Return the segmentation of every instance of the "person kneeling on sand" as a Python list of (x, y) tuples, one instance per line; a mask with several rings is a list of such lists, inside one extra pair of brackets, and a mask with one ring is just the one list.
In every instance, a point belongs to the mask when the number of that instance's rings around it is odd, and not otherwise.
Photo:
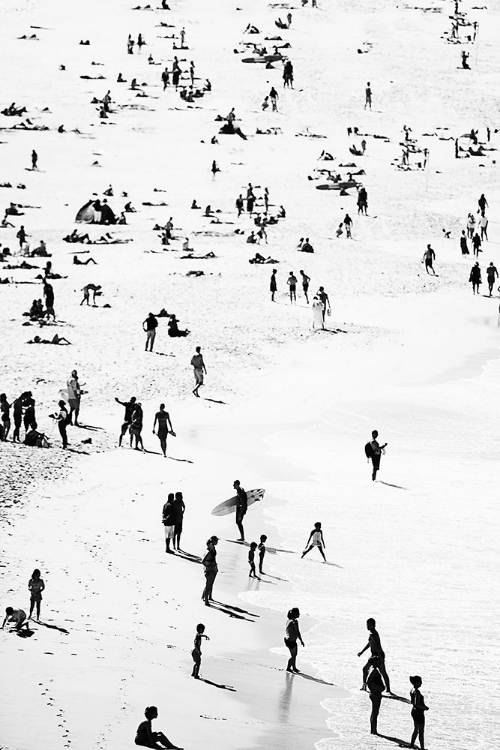
[(6, 614), (3, 623), (1, 627), (3, 629), (7, 621), (12, 624), (13, 628), (17, 631), (21, 631), (23, 627), (29, 628), (28, 622), (26, 620), (26, 613), (21, 609), (15, 609), (9, 606), (5, 609)]
[(160, 750), (184, 750), (171, 743), (169, 739), (161, 732), (152, 732), (152, 720), (158, 718), (158, 709), (154, 706), (150, 706), (145, 709), (145, 713), (146, 721), (141, 722), (137, 730), (135, 740), (135, 744), (141, 746), (149, 748), (154, 748)]

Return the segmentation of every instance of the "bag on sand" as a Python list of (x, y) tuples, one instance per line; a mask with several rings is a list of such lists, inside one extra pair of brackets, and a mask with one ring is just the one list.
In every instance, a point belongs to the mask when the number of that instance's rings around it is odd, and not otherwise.
[(365, 449), (364, 447), (366, 457), (369, 459), (371, 459), (372, 458), (374, 454), (373, 449), (370, 442), (369, 442), (365, 444)]

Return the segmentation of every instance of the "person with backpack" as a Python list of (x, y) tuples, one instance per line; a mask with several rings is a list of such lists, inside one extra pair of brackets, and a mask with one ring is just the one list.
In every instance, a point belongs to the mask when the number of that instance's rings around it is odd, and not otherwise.
[(380, 462), (382, 453), (386, 447), (387, 443), (381, 446), (378, 442), (378, 431), (374, 430), (372, 433), (372, 440), (365, 444), (365, 454), (368, 460), (372, 462), (373, 469), (372, 474), (372, 481), (375, 481), (377, 473), (380, 468)]

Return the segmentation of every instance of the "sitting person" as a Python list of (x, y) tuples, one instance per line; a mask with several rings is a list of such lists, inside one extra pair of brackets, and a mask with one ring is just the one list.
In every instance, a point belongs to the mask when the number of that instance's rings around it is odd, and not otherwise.
[(154, 706), (150, 706), (145, 709), (145, 714), (146, 720), (141, 723), (137, 729), (135, 740), (135, 744), (141, 746), (158, 750), (183, 750), (171, 743), (169, 739), (162, 733), (152, 731), (152, 720), (158, 718), (158, 709)]
[(196, 199), (193, 199), (191, 207), (192, 210), (196, 209), (200, 209), (200, 207), (197, 203)]
[(88, 233), (79, 235), (75, 228), (72, 233), (63, 238), (63, 241), (71, 243), (90, 243), (90, 238)]
[(33, 340), (30, 340), (26, 343), (31, 344), (43, 344), (66, 345), (72, 344), (64, 337), (55, 334), (52, 340), (47, 340), (43, 339), (39, 336), (34, 336)]
[(132, 207), (131, 202), (127, 202), (124, 207), (124, 212), (131, 213), (137, 212), (136, 211), (136, 209)]
[(43, 305), (41, 299), (33, 300), (32, 305), (28, 314), (31, 320), (37, 320), (44, 317), (45, 313), (43, 309)]
[(247, 237), (246, 242), (246, 243), (250, 244), (254, 244), (257, 243), (257, 239), (253, 230), (252, 230), (249, 236)]
[(13, 229), (14, 225), (15, 224), (13, 224), (7, 220), (8, 213), (6, 209), (6, 211), (4, 217), (2, 220), (1, 225), (2, 228), (12, 227)]
[(38, 247), (33, 249), (32, 254), (31, 252), (32, 257), (48, 257), (49, 255), (46, 248), (46, 244), (45, 244), (44, 240), (41, 240), (39, 245)]
[(29, 427), (26, 433), (25, 437), (24, 444), (31, 447), (49, 447), (49, 445), (46, 436), (42, 433), (38, 432), (37, 427), (37, 423), (33, 422)]
[(167, 323), (168, 329), (168, 337), (181, 337), (186, 336), (191, 332), (188, 330), (180, 330), (178, 327), (178, 321), (175, 315), (171, 315), (168, 324)]
[(189, 247), (189, 238), (186, 237), (186, 238), (182, 245), (182, 251), (185, 252), (192, 252), (193, 250), (193, 249)]
[(286, 213), (285, 209), (283, 205), (281, 205), (279, 210), (278, 213), (278, 218), (286, 218)]
[(303, 242), (302, 246), (297, 249), (300, 251), (310, 253), (314, 253), (314, 250), (312, 246), (309, 242), (309, 238), (306, 238), (305, 242)]
[(96, 264), (96, 261), (91, 257), (84, 261), (80, 260), (77, 255), (73, 255), (73, 264), (76, 265), (87, 265), (92, 262), (94, 264)]

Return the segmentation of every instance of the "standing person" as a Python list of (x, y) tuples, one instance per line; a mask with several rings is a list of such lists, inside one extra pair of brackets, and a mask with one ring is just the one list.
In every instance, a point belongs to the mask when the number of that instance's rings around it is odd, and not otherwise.
[(33, 149), (31, 154), (32, 170), (36, 170), (38, 169), (37, 164), (38, 160), (38, 156), (37, 152)]
[(307, 554), (315, 547), (317, 547), (323, 559), (326, 563), (326, 558), (323, 550), (326, 546), (324, 540), (323, 533), (321, 527), (321, 522), (316, 522), (313, 529), (310, 533), (306, 546), (301, 556), (301, 560)]
[(26, 432), (30, 429), (32, 424), (36, 422), (35, 407), (35, 401), (33, 397), (31, 392), (26, 392), (21, 398), (25, 409), (23, 419), (24, 427)]
[(194, 640), (194, 647), (191, 653), (194, 663), (194, 664), (191, 676), (196, 679), (199, 679), (199, 670), (200, 672), (202, 654), (201, 647), (202, 640), (204, 637), (207, 641), (211, 639), (205, 634), (205, 625), (201, 623), (196, 626), (196, 634)]
[(365, 103), (364, 108), (366, 111), (367, 105), (371, 111), (372, 105), (372, 93), (371, 86), (370, 82), (367, 82), (365, 92)]
[(384, 684), (379, 669), (380, 662), (379, 657), (375, 656), (369, 659), (371, 670), (367, 678), (366, 686), (369, 692), (369, 696), (372, 704), (372, 709), (370, 719), (370, 726), (371, 734), (378, 734), (378, 729), (377, 724), (382, 698), (382, 693), (384, 689)]
[(498, 272), (492, 261), (486, 269), (487, 276), (487, 280), (489, 291), (489, 296), (492, 296), (493, 287), (495, 282), (495, 279), (499, 277)]
[(429, 273), (429, 269), (431, 269), (433, 275), (436, 275), (433, 266), (433, 262), (435, 259), (435, 252), (431, 247), (429, 243), (422, 257), (422, 263), (425, 263), (425, 268), (428, 275)]
[(149, 346), (149, 351), (152, 352), (155, 339), (156, 335), (156, 329), (158, 325), (157, 319), (151, 311), (145, 321), (143, 321), (143, 329), (146, 333), (146, 340), (145, 351), (148, 351), (148, 344)]
[(469, 212), (467, 222), (467, 235), (469, 239), (473, 239), (472, 238), (474, 234), (475, 224), (475, 218), (473, 214)]
[(290, 672), (299, 673), (299, 671), (296, 667), (297, 649), (298, 651), (297, 640), (299, 640), (302, 646), (305, 647), (300, 631), (298, 623), (298, 619), (300, 616), (300, 612), (298, 608), (292, 608), (287, 614), (287, 618), (286, 631), (284, 641), (290, 652), (290, 657), (288, 661), (286, 671)]
[(13, 442), (20, 442), (20, 430), (22, 423), (22, 413), (23, 403), (22, 396), (20, 396), (14, 400), (13, 407), (14, 430), (13, 435)]
[(323, 286), (320, 286), (317, 295), (321, 302), (323, 306), (322, 315), (323, 325), (324, 323), (327, 310), (329, 315), (331, 314), (331, 308), (329, 299), (328, 295), (325, 291)]
[(165, 404), (161, 403), (159, 409), (159, 410), (155, 415), (153, 427), (153, 434), (155, 434), (156, 425), (158, 425), (157, 435), (160, 441), (161, 449), (163, 453), (164, 457), (166, 457), (167, 437), (169, 433), (175, 436), (172, 425), (169, 413), (165, 411)]
[(482, 252), (480, 248), (482, 243), (481, 239), (478, 233), (476, 232), (473, 237), (472, 239), (473, 251), (474, 257), (475, 255), (478, 259), (479, 252)]
[(121, 405), (125, 408), (124, 419), (121, 427), (118, 446), (121, 447), (123, 438), (128, 430), (132, 421), (132, 415), (135, 409), (136, 405), (136, 397), (131, 397), (128, 402), (123, 402), (115, 397), (115, 401)]
[(259, 554), (259, 572), (262, 576), (263, 572), (263, 563), (266, 551), (266, 547), (265, 544), (267, 540), (267, 535), (260, 535), (260, 541), (258, 546)]
[(145, 450), (142, 439), (143, 419), (142, 403), (137, 402), (134, 410), (132, 414), (132, 419), (129, 430), (130, 438), (130, 446), (132, 449), (133, 440), (135, 437), (135, 450)]
[(297, 279), (292, 271), (291, 271), (287, 280), (287, 285), (288, 283), (289, 289), (290, 303), (296, 302), (296, 289)]
[(183, 518), (185, 510), (185, 505), (182, 492), (176, 492), (173, 503), (174, 529), (174, 533), (173, 548), (180, 552), (180, 542), (183, 526)]
[(346, 213), (343, 223), (346, 231), (346, 237), (348, 238), (352, 238), (352, 227), (353, 223), (352, 218), (348, 215), (350, 214)]
[(302, 278), (302, 283), (303, 293), (306, 299), (306, 303), (309, 304), (308, 293), (310, 278), (303, 270), (300, 270), (300, 274)]
[(481, 240), (485, 240), (488, 241), (487, 229), (488, 227), (488, 220), (483, 211), (479, 219), (478, 224), (480, 228), (481, 234)]
[(372, 461), (373, 470), (372, 473), (372, 480), (375, 481), (376, 475), (380, 468), (380, 464), (381, 456), (387, 445), (387, 443), (381, 446), (380, 445), (377, 440), (379, 432), (375, 429), (372, 433), (372, 440), (365, 445), (365, 454), (368, 459)]
[(277, 112), (277, 106), (278, 94), (276, 90), (273, 85), (269, 93), (269, 97), (271, 100), (272, 107), (272, 111)]
[(323, 316), (324, 306), (319, 297), (315, 295), (312, 302), (313, 322), (313, 329), (320, 328), (324, 331), (324, 320)]
[(206, 542), (207, 552), (202, 561), (206, 581), (204, 589), (202, 594), (202, 598), (206, 606), (210, 606), (210, 601), (212, 601), (213, 585), (218, 572), (218, 568), (216, 560), (217, 555), (216, 548), (218, 541), (218, 537), (213, 536)]
[(166, 547), (166, 553), (173, 554), (174, 552), (170, 548), (170, 542), (173, 540), (175, 532), (175, 525), (173, 505), (174, 499), (174, 493), (169, 493), (168, 495), (167, 502), (163, 505), (162, 514), (162, 522), (164, 526), (164, 530)]
[(68, 424), (71, 424), (73, 415), (74, 415), (74, 419), (73, 423), (75, 426), (79, 426), (78, 419), (80, 410), (81, 396), (81, 387), (78, 378), (78, 374), (76, 370), (72, 370), (70, 379), (67, 381), (68, 403), (70, 408)]
[(244, 203), (241, 193), (236, 200), (235, 204), (237, 211), (238, 218), (240, 217), (242, 212), (243, 212), (244, 207)]
[(256, 542), (250, 543), (250, 547), (248, 555), (248, 560), (250, 568), (249, 577), (257, 578), (255, 564), (255, 551), (258, 546)]
[(45, 589), (45, 585), (43, 579), (41, 579), (41, 573), (39, 569), (35, 569), (33, 572), (28, 584), (31, 596), (30, 601), (30, 605), (29, 620), (31, 618), (36, 604), (36, 619), (40, 620), (40, 612), (42, 597), (42, 593)]
[(163, 91), (165, 91), (170, 82), (170, 73), (168, 67), (165, 67), (164, 71), (162, 72), (161, 77), (163, 85)]
[(152, 721), (158, 717), (158, 710), (156, 706), (150, 706), (145, 709), (145, 713), (146, 721), (141, 722), (137, 730), (135, 740), (136, 745), (159, 750), (163, 750), (163, 746), (169, 750), (184, 750), (174, 745), (162, 732), (152, 732)]
[(47, 317), (51, 316), (55, 321), (54, 302), (55, 297), (54, 292), (52, 285), (45, 280), (43, 282), (43, 290), (45, 301), (46, 309), (46, 313)]
[[(366, 626), (370, 633), (367, 644), (358, 654), (358, 658), (368, 649), (370, 649), (372, 657), (376, 656), (379, 659), (378, 668), (383, 677), (387, 692), (391, 694), (390, 681), (386, 671), (385, 662), (385, 654), (382, 648), (380, 637), (376, 629), (376, 624), (375, 619), (369, 618), (367, 621)], [(367, 663), (363, 668), (363, 684), (362, 689), (366, 689), (367, 685), (367, 677), (371, 664), (369, 659)]]
[(195, 382), (195, 387), (192, 392), (197, 397), (199, 397), (199, 388), (204, 385), (204, 376), (207, 372), (204, 361), (203, 356), (201, 353), (201, 347), (197, 345), (196, 351), (191, 360), (191, 365), (193, 366)]
[(58, 402), (59, 408), (59, 413), (51, 416), (57, 421), (60, 434), (62, 441), (62, 445), (63, 449), (66, 449), (68, 445), (67, 434), (66, 430), (67, 426), (70, 422), (70, 416), (66, 408), (66, 403), (63, 399)]
[(270, 283), (271, 301), (275, 302), (275, 294), (277, 291), (277, 279), (276, 277), (277, 273), (277, 269), (273, 269), (272, 274), (270, 279)]
[(472, 268), (470, 272), (469, 281), (472, 285), (473, 290), (473, 294), (479, 294), (479, 287), (482, 283), (481, 274), (481, 270), (477, 261)]
[(484, 214), (485, 212), (486, 207), (490, 207), (489, 206), (484, 194), (481, 194), (480, 198), (478, 200), (478, 204), (481, 214)]
[(361, 186), (358, 191), (357, 200), (358, 211), (358, 215), (363, 214), (367, 215), (367, 202), (368, 200), (366, 188), (363, 186)]
[(244, 535), (243, 520), (247, 511), (248, 503), (247, 494), (243, 488), (242, 488), (239, 480), (235, 480), (232, 487), (235, 489), (237, 494), (236, 507), (236, 524), (240, 533), (240, 539), (237, 541), (244, 542), (245, 540)]
[(214, 177), (217, 172), (220, 172), (220, 169), (217, 164), (216, 160), (214, 160), (212, 161), (211, 170)]
[(425, 705), (424, 698), (420, 691), (420, 688), (422, 684), (422, 678), (416, 675), (409, 678), (413, 687), (410, 693), (410, 697), (412, 706), (411, 714), (414, 724), (414, 730), (411, 737), (410, 746), (413, 747), (418, 734), (421, 750), (425, 750), (424, 746), (425, 712), (429, 708)]
[(25, 229), (23, 224), (20, 228), (16, 235), (16, 238), (18, 238), (20, 247), (21, 249), (26, 240), (27, 236)]
[(465, 231), (466, 230), (462, 230), (462, 234), (460, 240), (460, 246), (462, 255), (464, 256), (469, 254), (469, 251), (467, 243), (467, 239)]
[(8, 403), (6, 394), (2, 393), (0, 396), (0, 406), (2, 426), (2, 440), (6, 442), (10, 429), (11, 423), (10, 416), (10, 412), (11, 404)]

